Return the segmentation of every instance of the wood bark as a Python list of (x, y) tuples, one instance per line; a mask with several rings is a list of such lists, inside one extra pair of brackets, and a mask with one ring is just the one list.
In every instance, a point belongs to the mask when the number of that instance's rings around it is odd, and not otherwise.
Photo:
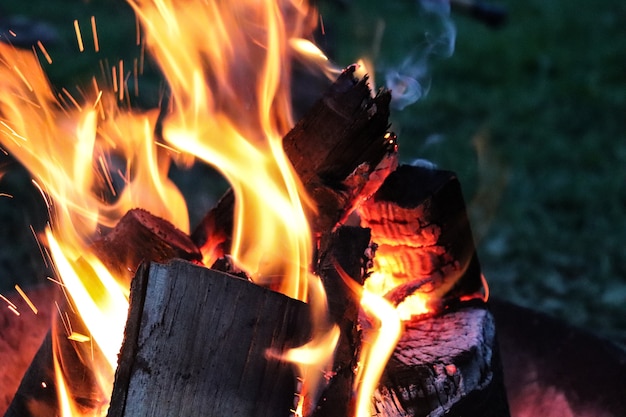
[[(372, 97), (367, 78), (357, 80), (354, 76), (355, 67), (350, 67), (343, 72), (329, 89), (283, 139), (283, 147), (305, 189), (316, 205), (316, 212), (311, 214), (313, 232), (318, 235), (328, 233), (354, 209), (355, 204), (372, 193), (397, 164), (395, 136), (387, 132), (391, 93), (385, 89)], [(210, 254), (214, 260), (229, 252), (233, 223), (234, 194), (230, 189), (200, 223), (192, 235), (193, 240), (202, 250), (203, 254)]]
[(388, 417), (441, 417), (510, 417), (502, 376), (493, 316), (484, 306), (468, 307), (437, 316), (409, 322), (385, 370), (373, 400), (373, 415)]
[[(61, 371), (73, 390), (74, 399), (85, 408), (95, 410), (107, 405), (103, 398), (104, 394), (96, 389), (95, 377), (85, 364), (101, 354), (97, 349), (92, 349), (91, 343), (81, 343), (69, 339), (68, 326), (75, 333), (89, 335), (89, 332), (81, 318), (67, 300), (59, 306), (62, 318), (55, 314), (51, 329), (41, 345), (33, 361), (26, 372), (4, 417), (45, 416), (54, 415), (58, 410), (52, 353), (54, 348), (59, 358)], [(175, 257), (197, 262), (201, 256), (199, 251), (188, 236), (166, 221), (140, 209), (134, 209), (129, 211), (107, 235), (93, 243), (92, 250), (122, 285), (128, 285), (138, 266), (144, 260), (152, 260), (165, 261)], [(45, 388), (41, 388), (44, 381)]]
[(239, 278), (182, 261), (173, 261), (166, 265), (153, 263), (138, 272), (131, 289), (131, 305), (108, 417), (167, 416), (290, 416), (298, 389), (294, 366), (278, 358), (289, 348), (302, 344), (308, 338), (310, 314), (307, 305)]
[(445, 304), (478, 295), (482, 288), (481, 271), (460, 185), (456, 176), (453, 172), (414, 166), (402, 165), (388, 177), (375, 194), (360, 206), (361, 225), (372, 229), (372, 241), (378, 245), (375, 260), (377, 264), (385, 267), (385, 272), (394, 278), (397, 286), (385, 295), (396, 305), (415, 292), (427, 293), (432, 301), (431, 309), (436, 312), (444, 308)]

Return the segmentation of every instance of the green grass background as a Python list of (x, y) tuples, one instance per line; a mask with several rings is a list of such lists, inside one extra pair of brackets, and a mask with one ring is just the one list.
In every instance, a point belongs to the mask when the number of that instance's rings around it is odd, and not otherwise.
[[(495, 31), (459, 13), (451, 16), (457, 30), (455, 53), (448, 59), (433, 55), (427, 70), (431, 79), (429, 94), (413, 105), (393, 114), (393, 130), (398, 133), (402, 159), (406, 162), (421, 158), (456, 172), (464, 188), (481, 262), (493, 294), (551, 314), (622, 343), (626, 343), (626, 4), (621, 0), (586, 1), (582, 0), (492, 0), (510, 11), (507, 25)], [(135, 22), (129, 7), (120, 0), (0, 1), (0, 11), (5, 15), (21, 14), (46, 22), (58, 30), (61, 40), (49, 50), (56, 62), (45, 66), (54, 85), (70, 87), (86, 80), (98, 69), (97, 60), (132, 60), (140, 51), (134, 44)], [(376, 59), (376, 82), (382, 81), (385, 71), (396, 67), (410, 54), (424, 49), (426, 31), (432, 23), (420, 15), (416, 2), (401, 0), (395, 1), (351, 0), (342, 7), (329, 3), (321, 4), (326, 34), (320, 41), (339, 65), (346, 66), (365, 54)], [(26, 175), (9, 157), (3, 156), (0, 192), (12, 194), (13, 198), (0, 197), (0, 291), (7, 291), (16, 282), (40, 282), (48, 274), (28, 225), (41, 231), (43, 206)], [(78, 18), (87, 34), (90, 15), (97, 16), (101, 53), (77, 52), (72, 22)], [(141, 105), (154, 105), (160, 93), (159, 78), (154, 74), (141, 79)], [(198, 214), (213, 200), (215, 176), (188, 179), (208, 196), (195, 205)]]

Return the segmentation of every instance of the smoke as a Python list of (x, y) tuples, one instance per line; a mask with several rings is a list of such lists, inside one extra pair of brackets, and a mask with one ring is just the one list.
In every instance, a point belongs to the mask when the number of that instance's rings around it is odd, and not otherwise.
[(456, 28), (450, 16), (450, 0), (418, 0), (421, 18), (418, 22), (424, 27), (424, 38), (418, 47), (397, 66), (386, 69), (384, 75), (386, 87), (392, 91), (392, 107), (401, 110), (417, 101), (428, 93), (431, 83), (429, 64), (433, 58), (448, 58), (454, 53), (456, 34)]

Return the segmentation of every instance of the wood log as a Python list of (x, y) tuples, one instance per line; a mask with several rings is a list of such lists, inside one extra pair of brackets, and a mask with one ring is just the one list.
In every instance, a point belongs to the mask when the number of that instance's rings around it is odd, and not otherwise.
[(144, 261), (164, 262), (176, 258), (200, 262), (203, 258), (198, 248), (187, 235), (162, 218), (157, 217), (142, 209), (131, 209), (119, 221), (115, 227), (91, 245), (91, 249), (114, 276), (128, 286), (138, 267)]
[[(72, 332), (86, 335), (90, 333), (82, 320), (68, 302), (59, 304), (63, 317), (60, 321), (58, 315), (54, 316), (53, 326), (41, 345), (33, 361), (24, 375), (17, 391), (4, 417), (25, 416), (48, 416), (58, 412), (58, 408), (52, 351), (56, 350), (61, 362), (61, 371), (73, 390), (74, 400), (87, 409), (94, 410), (106, 406), (109, 393), (103, 393), (96, 388), (95, 376), (85, 363), (100, 355), (97, 349), (93, 350), (90, 343), (85, 344), (69, 339), (67, 324), (71, 323)], [(162, 262), (176, 257), (198, 262), (201, 256), (199, 251), (188, 236), (166, 221), (140, 209), (133, 209), (128, 212), (108, 234), (93, 243), (92, 250), (122, 285), (128, 285), (138, 266), (144, 260), (157, 260)], [(46, 387), (42, 389), (42, 381)]]
[(337, 270), (337, 265), (358, 284), (362, 285), (367, 269), (367, 261), (366, 252), (370, 244), (370, 230), (358, 227), (342, 226), (330, 235), (326, 251), (321, 254), (318, 270), (328, 297), (329, 314), (332, 320), (338, 325), (341, 332), (337, 345), (333, 364), (328, 381), (311, 415), (317, 417), (345, 417), (354, 415), (354, 384), (359, 355), (361, 351), (361, 334), (358, 321), (360, 304), (357, 295), (347, 286)]
[(418, 292), (427, 294), (431, 301), (431, 311), (437, 312), (444, 308), (444, 304), (480, 295), (482, 284), (480, 267), (460, 185), (456, 176), (453, 172), (414, 166), (402, 165), (388, 177), (375, 194), (360, 206), (361, 225), (372, 229), (372, 241), (377, 244), (374, 270), (380, 270), (393, 279), (390, 287), (382, 289), (396, 306), (410, 295)]
[[(328, 233), (353, 210), (356, 203), (376, 189), (378, 185), (370, 186), (371, 182), (378, 184), (395, 168), (397, 148), (394, 135), (387, 132), (391, 93), (384, 89), (372, 98), (366, 77), (358, 81), (354, 76), (355, 67), (348, 67), (326, 93), (306, 114), (283, 139), (284, 150), (306, 190), (316, 205), (317, 211), (312, 214), (312, 229), (317, 234)], [(234, 194), (230, 189), (204, 218), (192, 234), (192, 239), (201, 248), (204, 255), (214, 260), (229, 252), (233, 223)]]
[[(15, 395), (25, 372), (33, 362), (38, 349), (49, 330), (52, 317), (56, 310), (54, 306), (54, 301), (60, 301), (62, 297), (60, 289), (55, 284), (28, 288), (26, 297), (32, 302), (36, 309), (37, 313), (31, 310), (24, 298), (15, 291), (9, 294), (5, 293), (6, 299), (6, 308), (5, 301), (1, 300), (0, 319), (0, 372), (2, 376), (0, 383), (0, 415), (4, 415)], [(55, 393), (47, 387), (48, 378), (39, 378), (39, 396), (43, 397)], [(46, 382), (42, 387), (42, 382)]]
[(139, 271), (131, 286), (131, 305), (108, 417), (139, 416), (265, 416), (287, 416), (291, 414), (298, 388), (293, 366), (278, 359), (277, 355), (306, 341), (308, 335), (309, 311), (306, 304), (233, 276), (181, 261), (174, 261), (166, 265), (153, 263)]
[(509, 409), (502, 379), (502, 373), (496, 339), (494, 319), (490, 312), (483, 306), (467, 307), (441, 315), (409, 322), (385, 370), (373, 400), (373, 415), (383, 417), (441, 417), (509, 417)]

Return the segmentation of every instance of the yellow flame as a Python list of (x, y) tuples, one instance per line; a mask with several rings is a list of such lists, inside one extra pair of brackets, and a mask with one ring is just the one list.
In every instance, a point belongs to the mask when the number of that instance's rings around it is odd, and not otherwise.
[[(131, 208), (140, 207), (168, 220), (185, 232), (190, 231), (183, 197), (166, 175), (175, 153), (196, 157), (218, 168), (232, 185), (236, 198), (232, 253), (235, 262), (262, 284), (272, 285), (291, 297), (310, 302), (315, 311), (312, 343), (288, 353), (310, 375), (323, 368), (332, 356), (338, 335), (338, 327), (327, 324), (325, 296), (320, 281), (311, 275), (312, 238), (305, 212), (313, 210), (282, 148), (282, 138), (291, 126), (290, 77), (292, 55), (311, 57), (320, 67), (327, 59), (304, 38), (309, 36), (317, 17), (305, 2), (286, 0), (269, 1), (245, 0), (234, 2), (211, 1), (129, 0), (144, 30), (146, 46), (159, 63), (171, 89), (170, 113), (163, 121), (163, 137), (168, 146), (156, 146), (154, 137), (158, 111), (138, 112), (117, 108), (126, 90), (123, 61), (112, 68), (114, 88), (102, 90), (94, 78), (93, 89), (76, 98), (65, 87), (55, 96), (38, 62), (36, 51), (20, 51), (0, 42), (0, 143), (37, 177), (35, 183), (50, 200), (51, 224), (45, 235), (56, 266), (77, 310), (90, 330), (90, 335), (73, 334), (74, 342), (92, 337), (108, 363), (98, 378), (105, 386), (115, 365), (128, 305), (120, 277), (112, 276), (89, 249), (101, 226), (112, 227)], [(78, 20), (73, 21), (80, 52), (85, 48)], [(94, 17), (91, 21), (95, 50), (100, 50)], [(316, 376), (309, 376), (305, 391), (314, 393)], [(70, 398), (63, 383), (59, 382), (61, 398)], [(63, 415), (73, 415), (72, 405), (64, 406)], [(112, 329), (103, 329), (102, 322), (113, 323)], [(38, 49), (52, 62), (41, 43)]]
[(358, 393), (355, 417), (368, 417), (372, 415), (371, 409), (372, 398), (384, 369), (396, 346), (402, 332), (402, 321), (395, 308), (385, 299), (364, 289), (361, 298), (361, 306), (368, 312), (378, 319), (380, 324), (377, 330), (377, 335), (373, 337), (370, 343), (365, 343), (360, 358), (361, 365), (357, 374)]
[[(115, 97), (106, 92), (95, 91), (96, 102), (84, 98), (85, 103), (80, 103), (65, 90), (65, 94), (73, 104), (68, 108), (57, 101), (33, 51), (19, 51), (8, 45), (0, 43), (0, 139), (2, 146), (20, 161), (36, 178), (36, 184), (44, 194), (51, 214), (52, 229), (45, 231), (49, 248), (64, 285), (90, 331), (92, 337), (105, 358), (104, 363), (94, 364), (95, 377), (106, 400), (109, 394), (128, 308), (125, 297), (128, 290), (120, 287), (122, 279), (111, 275), (89, 250), (100, 226), (112, 226), (131, 208), (142, 207), (172, 222), (185, 231), (189, 230), (186, 207), (181, 194), (166, 176), (170, 161), (167, 150), (158, 149), (154, 142), (153, 133), (157, 117), (157, 110), (147, 113), (123, 112), (115, 106)], [(124, 161), (117, 169), (124, 175), (118, 175), (111, 165), (112, 157)], [(121, 189), (113, 190), (112, 174), (118, 176)]]
[[(185, 2), (184, 7), (169, 0), (140, 1), (130, 1), (145, 28), (147, 48), (157, 59), (172, 90), (172, 113), (163, 123), (164, 138), (172, 147), (194, 155), (219, 169), (232, 186), (236, 196), (232, 254), (239, 267), (251, 274), (258, 283), (278, 285), (283, 293), (302, 300), (307, 299), (307, 277), (311, 251), (311, 238), (302, 201), (304, 193), (282, 148), (282, 136), (292, 124), (289, 94), (290, 61), (286, 58), (288, 42), (301, 36), (311, 13), (308, 9), (296, 7), (296, 3), (248, 0), (236, 2)], [(283, 19), (283, 13), (292, 17), (288, 22)]]
[(359, 287), (337, 263), (336, 265), (337, 271), (344, 282), (351, 290), (360, 295), (360, 301), (361, 307), (378, 321), (378, 329), (363, 332), (363, 342), (359, 360), (359, 366), (355, 380), (355, 391), (357, 392), (355, 412), (355, 417), (367, 417), (372, 415), (371, 408), (372, 398), (384, 369), (396, 346), (402, 332), (402, 321), (397, 311), (392, 304), (380, 295), (369, 290), (365, 287)]

